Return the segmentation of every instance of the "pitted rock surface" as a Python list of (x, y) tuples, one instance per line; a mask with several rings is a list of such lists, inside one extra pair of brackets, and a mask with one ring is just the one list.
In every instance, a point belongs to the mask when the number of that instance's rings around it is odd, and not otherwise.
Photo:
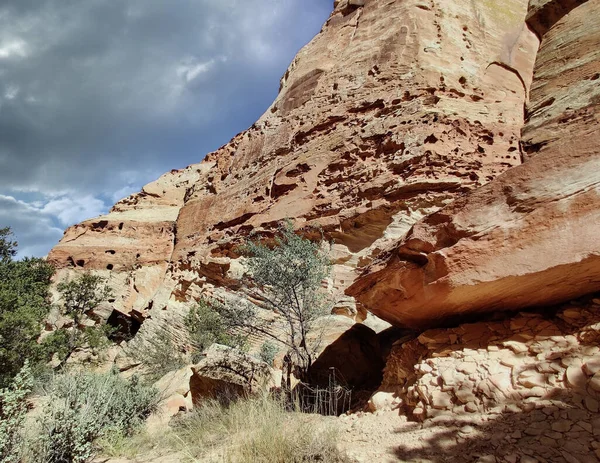
[(443, 207), (466, 191), (479, 187), (521, 161), (519, 140), (538, 40), (526, 26), (527, 0), (508, 0), (500, 6), (486, 0), (468, 2), (340, 0), (319, 35), (298, 54), (283, 77), (279, 97), (257, 123), (197, 165), (168, 173), (136, 194), (117, 203), (109, 215), (71, 227), (48, 258), (60, 268), (58, 280), (88, 269), (109, 277), (117, 295), (114, 304), (119, 310), (151, 314), (154, 320), (183, 310), (203, 293), (244, 292), (243, 263), (235, 247), (254, 231), (268, 238), (280, 220), (291, 216), (299, 229), (318, 224), (334, 243), (332, 253), (336, 263), (332, 287), (340, 294), (356, 279), (355, 269), (367, 266), (387, 245), (403, 237), (415, 221)]
[(394, 324), (425, 329), (457, 315), (480, 312), (492, 312), (561, 303), (600, 289), (600, 241), (598, 237), (600, 218), (600, 147), (597, 136), (600, 118), (600, 49), (596, 46), (600, 41), (600, 0), (591, 0), (569, 11), (565, 6), (571, 2), (559, 2), (565, 15), (551, 26), (543, 36), (537, 59), (522, 141), (525, 162), (417, 224), (403, 241), (380, 255), (378, 260), (348, 292), (378, 316)]

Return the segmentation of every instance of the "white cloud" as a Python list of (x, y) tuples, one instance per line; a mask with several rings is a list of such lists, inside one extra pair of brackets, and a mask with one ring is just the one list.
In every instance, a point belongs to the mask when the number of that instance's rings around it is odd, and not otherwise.
[(10, 226), (16, 236), (19, 243), (18, 252), (18, 257), (34, 256), (41, 257), (47, 254), (51, 248), (59, 241), (63, 234), (62, 229), (56, 226), (51, 217), (43, 213), (37, 208), (18, 200), (11, 196), (0, 195), (0, 228)]
[(214, 67), (215, 63), (215, 58), (205, 62), (199, 63), (188, 63), (178, 66), (176, 72), (178, 76), (183, 78), (188, 83), (195, 79), (199, 76), (208, 72)]
[(59, 197), (37, 193), (33, 194), (42, 198), (28, 201), (18, 199), (13, 196), (0, 194), (0, 228), (8, 226), (12, 228), (19, 243), (19, 257), (32, 256), (40, 257), (46, 255), (62, 236), (63, 228), (106, 213), (107, 207), (103, 201), (90, 195), (79, 196), (72, 192), (67, 195), (63, 194)]
[(27, 57), (28, 53), (28, 49), (27, 44), (23, 40), (17, 39), (14, 39), (0, 42), (0, 59), (8, 59), (16, 57), (23, 58)]
[(55, 217), (65, 226), (69, 226), (90, 218), (96, 217), (105, 213), (107, 208), (103, 201), (90, 195), (78, 197), (75, 196), (71, 197), (65, 196), (57, 199), (53, 199), (47, 203), (41, 208), (41, 212)]
[(4, 96), (7, 100), (11, 100), (15, 99), (18, 95), (20, 90), (18, 86), (13, 84), (7, 86), (5, 91)]

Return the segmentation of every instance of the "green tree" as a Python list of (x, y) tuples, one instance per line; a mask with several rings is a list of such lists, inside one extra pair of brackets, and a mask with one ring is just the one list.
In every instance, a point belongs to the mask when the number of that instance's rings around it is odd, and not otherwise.
[(13, 235), (10, 227), (6, 227), (4, 228), (0, 228), (0, 262), (6, 262), (11, 260), (16, 254), (17, 242), (12, 240)]
[(273, 248), (256, 241), (249, 241), (244, 248), (244, 252), (249, 256), (248, 265), (250, 275), (256, 287), (253, 295), (257, 300), (262, 300), (265, 306), (280, 315), (285, 321), (285, 330), (281, 333), (273, 332), (258, 315), (254, 307), (250, 304), (235, 306), (228, 304), (216, 307), (231, 328), (244, 330), (249, 333), (260, 333), (279, 342), (288, 348), (287, 362), (295, 366), (296, 372), (301, 379), (305, 377), (312, 365), (318, 347), (317, 343), (309, 343), (307, 337), (314, 325), (316, 319), (328, 313), (330, 302), (322, 283), (331, 273), (331, 263), (327, 254), (323, 251), (320, 243), (316, 243), (295, 234), (291, 220), (287, 220), (280, 229)]
[(192, 359), (195, 362), (199, 360), (199, 354), (215, 343), (232, 347), (243, 348), (246, 343), (246, 336), (233, 334), (228, 329), (228, 325), (227, 321), (211, 304), (207, 299), (201, 299), (190, 311), (185, 320), (185, 324), (187, 328), (190, 340), (194, 349), (195, 353)]
[(38, 363), (45, 360), (46, 353), (44, 345), (40, 345), (37, 341), (42, 330), (44, 320), (51, 308), (49, 290), (54, 268), (42, 259), (34, 258), (26, 258), (16, 262), (11, 258), (15, 255), (16, 243), (10, 239), (10, 229), (0, 229), (0, 387), (7, 386), (24, 365), (25, 359), (29, 359), (33, 363)]
[(67, 282), (63, 282), (57, 285), (57, 289), (62, 297), (64, 314), (73, 319), (73, 328), (66, 333), (61, 331), (57, 332), (53, 340), (60, 339), (66, 344), (60, 349), (67, 353), (62, 357), (61, 366), (65, 363), (74, 351), (74, 350), (83, 346), (87, 340), (96, 338), (99, 330), (104, 331), (102, 327), (92, 329), (83, 327), (82, 322), (86, 314), (108, 299), (112, 296), (112, 290), (106, 283), (106, 279), (97, 275), (93, 275), (90, 273), (85, 273), (72, 280)]

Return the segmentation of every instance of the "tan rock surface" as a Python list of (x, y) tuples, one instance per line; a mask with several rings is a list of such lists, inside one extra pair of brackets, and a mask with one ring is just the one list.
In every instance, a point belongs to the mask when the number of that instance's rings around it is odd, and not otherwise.
[(600, 145), (597, 140), (600, 115), (600, 50), (597, 46), (600, 41), (600, 1), (590, 0), (572, 11), (554, 24), (544, 35), (538, 56), (522, 143), (526, 152), (526, 163), (510, 170), (495, 180), (419, 223), (399, 245), (385, 255), (349, 292), (377, 315), (395, 324), (421, 327), (441, 322), (445, 318), (469, 312), (506, 310), (561, 302), (600, 289), (600, 194)]
[[(536, 313), (521, 313), (505, 320), (465, 324), (449, 329), (429, 330), (410, 342), (396, 344), (388, 360), (383, 383), (369, 405), (374, 414), (357, 414), (342, 419), (348, 431), (340, 436), (344, 447), (359, 461), (506, 462), (531, 461), (561, 463), (574, 461), (596, 462), (595, 452), (600, 422), (598, 416), (600, 395), (591, 368), (600, 356), (600, 304), (580, 300), (562, 308), (556, 314)], [(401, 406), (391, 414), (390, 405)], [(486, 455), (493, 456), (491, 460), (479, 460)], [(376, 446), (366, 445), (365, 442), (377, 442)]]
[(527, 11), (527, 0), (507, 0), (501, 7), (487, 0), (466, 3), (412, 0), (394, 1), (340, 1), (319, 35), (300, 52), (281, 81), (281, 94), (258, 122), (197, 165), (166, 174), (139, 193), (118, 203), (109, 215), (70, 228), (49, 259), (60, 267), (59, 280), (86, 269), (109, 276), (117, 294), (114, 305), (125, 312), (150, 310), (156, 320), (165, 307), (174, 310), (215, 287), (239, 290), (244, 269), (234, 247), (252, 231), (268, 233), (279, 219), (294, 217), (297, 227), (319, 224), (334, 242), (333, 253), (336, 263), (333, 285), (340, 292), (355, 280), (355, 269), (368, 265), (387, 244), (403, 237), (414, 222), (445, 205), (465, 191), (482, 185), (521, 161), (519, 137), (538, 39), (523, 24)]
[(191, 368), (192, 374), (189, 380), (189, 388), (193, 405), (197, 406), (207, 400), (217, 400), (227, 403), (240, 397), (246, 397), (251, 395), (264, 393), (281, 386), (281, 374), (276, 372), (265, 363), (251, 356), (225, 346), (214, 344), (206, 351), (205, 356), (199, 363)]

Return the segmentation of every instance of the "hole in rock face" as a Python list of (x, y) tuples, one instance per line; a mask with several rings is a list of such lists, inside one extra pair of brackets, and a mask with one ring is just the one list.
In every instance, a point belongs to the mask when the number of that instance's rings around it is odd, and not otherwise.
[(108, 264), (106, 267), (106, 269), (110, 271), (113, 270), (114, 266), (113, 264)]
[(464, 86), (467, 82), (467, 79), (463, 76), (459, 79), (459, 83)]
[(433, 134), (432, 134), (426, 138), (424, 142), (426, 144), (434, 144), (438, 142), (438, 138)]
[(125, 223), (120, 223), (118, 227), (119, 230), (123, 230), (124, 224)]
[(116, 251), (114, 250), (106, 250), (105, 253), (108, 254), (115, 255), (116, 253)]
[(108, 221), (104, 220), (94, 223), (92, 223), (92, 228), (95, 229), (103, 229), (108, 225)]
[(75, 262), (77, 267), (84, 267), (85, 263), (85, 260), (81, 259)]
[(120, 343), (123, 341), (127, 342), (134, 338), (137, 333), (142, 326), (142, 322), (132, 317), (117, 310), (114, 309), (107, 321), (107, 324), (115, 329), (113, 333), (109, 337), (113, 342)]

